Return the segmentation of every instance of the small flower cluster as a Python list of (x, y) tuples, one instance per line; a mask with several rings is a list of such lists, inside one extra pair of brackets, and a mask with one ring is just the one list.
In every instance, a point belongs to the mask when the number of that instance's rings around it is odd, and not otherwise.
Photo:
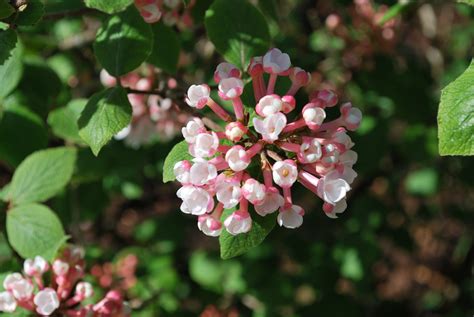
[[(354, 145), (347, 133), (358, 128), (362, 115), (360, 110), (347, 103), (340, 105), (340, 117), (324, 124), (327, 109), (338, 104), (338, 98), (334, 92), (328, 90), (314, 91), (294, 121), (289, 122), (290, 113), (296, 109), (295, 93), (310, 82), (309, 73), (298, 67), (291, 67), (290, 57), (274, 47), (262, 57), (254, 57), (251, 61), (247, 72), (251, 78), (256, 105), (256, 115), (251, 121), (241, 99), (245, 87), (240, 70), (232, 64), (220, 63), (213, 76), (218, 86), (218, 95), (223, 100), (231, 102), (234, 114), (230, 114), (210, 96), (210, 87), (206, 85), (192, 85), (187, 92), (186, 102), (191, 107), (201, 109), (207, 106), (220, 118), (226, 122), (224, 131), (208, 130), (201, 119), (194, 118), (182, 129), (182, 133), (189, 146), (189, 153), (195, 158), (191, 161), (179, 161), (174, 167), (175, 177), (182, 185), (176, 195), (182, 199), (181, 210), (186, 213), (198, 216), (198, 228), (208, 236), (219, 236), (223, 225), (230, 234), (235, 235), (251, 231), (252, 218), (249, 212), (249, 204), (253, 205), (256, 213), (262, 217), (278, 211), (277, 223), (287, 228), (298, 228), (303, 222), (303, 208), (292, 203), (292, 186), (298, 181), (318, 196), (324, 201), (323, 209), (327, 216), (334, 218), (346, 209), (346, 194), (357, 174), (352, 168), (357, 159), (357, 154), (351, 149)], [(275, 94), (275, 87), (278, 76), (288, 76), (292, 84), (284, 95)], [(238, 209), (233, 212), (221, 223), (223, 209)], [(253, 177), (249, 171), (256, 166), (258, 170)], [(261, 174), (262, 180), (255, 178)]]
[[(131, 124), (118, 133), (115, 138), (119, 140), (123, 139), (128, 146), (135, 148), (152, 143), (157, 140), (164, 141), (168, 141), (177, 135), (181, 127), (190, 119), (186, 113), (175, 110), (175, 105), (170, 98), (162, 98), (157, 95), (147, 95), (146, 92), (152, 90), (155, 84), (155, 68), (149, 64), (142, 69), (126, 74), (120, 78), (121, 86), (143, 92), (145, 93), (134, 93), (128, 94), (128, 98), (133, 110), (132, 115), (133, 116)], [(104, 70), (102, 70), (100, 76), (102, 84), (106, 87), (114, 87), (116, 84), (116, 79), (110, 75)], [(176, 84), (175, 80), (170, 79), (167, 84), (170, 89), (174, 88)]]
[(4, 292), (0, 292), (0, 312), (13, 313), (20, 307), (42, 316), (50, 316), (54, 314), (61, 314), (61, 316), (79, 317), (94, 316), (115, 316), (122, 317), (129, 316), (128, 308), (124, 306), (122, 295), (116, 291), (109, 291), (101, 301), (95, 304), (82, 305), (83, 301), (92, 297), (94, 293), (92, 285), (81, 280), (84, 274), (84, 251), (80, 248), (72, 246), (64, 250), (61, 257), (56, 258), (51, 265), (44, 258), (37, 256), (33, 259), (26, 259), (23, 268), (23, 274), (19, 272), (8, 274), (3, 281)]
[(165, 24), (170, 26), (175, 25), (182, 27), (192, 27), (193, 21), (190, 10), (195, 4), (196, 0), (191, 0), (185, 7), (182, 0), (135, 0), (135, 5), (146, 23), (150, 23), (151, 24), (156, 23), (162, 19)]

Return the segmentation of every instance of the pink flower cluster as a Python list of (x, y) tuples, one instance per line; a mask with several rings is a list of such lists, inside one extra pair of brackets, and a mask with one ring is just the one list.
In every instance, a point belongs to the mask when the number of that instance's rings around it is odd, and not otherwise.
[(129, 316), (128, 308), (124, 304), (122, 296), (118, 291), (109, 291), (102, 300), (94, 305), (82, 305), (83, 301), (92, 297), (94, 293), (91, 283), (81, 281), (84, 274), (84, 251), (80, 248), (72, 246), (64, 250), (61, 257), (55, 259), (51, 265), (44, 258), (37, 256), (33, 259), (26, 259), (23, 268), (23, 274), (19, 272), (8, 274), (3, 281), (4, 292), (0, 292), (0, 312), (12, 313), (20, 307), (42, 316), (48, 316), (59, 314), (70, 317), (101, 316), (113, 316), (122, 317)]
[[(218, 65), (214, 75), (220, 99), (230, 102), (233, 114), (229, 113), (211, 97), (210, 87), (206, 85), (193, 85), (188, 89), (186, 103), (193, 108), (201, 109), (207, 106), (225, 122), (225, 128), (219, 131), (208, 130), (201, 119), (194, 118), (182, 129), (182, 133), (189, 146), (189, 153), (195, 158), (191, 161), (179, 161), (174, 167), (175, 177), (182, 185), (176, 195), (182, 199), (181, 211), (198, 216), (198, 228), (209, 236), (219, 236), (223, 226), (232, 235), (249, 232), (252, 226), (252, 218), (249, 212), (249, 203), (257, 213), (262, 217), (278, 211), (277, 223), (287, 228), (296, 228), (302, 225), (304, 212), (302, 207), (292, 203), (292, 187), (297, 181), (324, 200), (323, 209), (327, 216), (334, 218), (346, 209), (346, 194), (357, 174), (352, 168), (357, 159), (357, 154), (351, 149), (354, 145), (346, 132), (358, 129), (362, 116), (361, 111), (348, 103), (340, 105), (340, 117), (325, 123), (326, 111), (338, 103), (338, 98), (333, 91), (325, 90), (313, 92), (294, 120), (290, 122), (291, 113), (297, 108), (295, 94), (300, 88), (306, 86), (310, 80), (309, 74), (301, 68), (291, 66), (290, 57), (274, 47), (262, 57), (253, 57), (247, 71), (252, 83), (255, 102), (254, 108), (257, 115), (251, 120), (241, 98), (245, 87), (241, 72), (236, 66), (225, 62)], [(288, 76), (292, 85), (284, 95), (274, 93), (278, 76)], [(222, 225), (221, 218), (224, 209), (237, 209), (226, 217)]]
[[(149, 144), (155, 141), (167, 141), (173, 138), (178, 134), (181, 127), (190, 119), (186, 113), (177, 111), (173, 102), (170, 98), (162, 98), (157, 95), (149, 95), (145, 92), (153, 90), (156, 83), (155, 72), (156, 69), (151, 65), (147, 65), (142, 68), (121, 77), (120, 80), (123, 87), (130, 88), (139, 91), (143, 91), (143, 93), (134, 93), (128, 94), (128, 98), (133, 110), (132, 115), (133, 116), (131, 124), (118, 133), (115, 138), (119, 140), (123, 140), (129, 146), (135, 148)], [(106, 87), (114, 87), (116, 84), (116, 79), (110, 75), (104, 70), (102, 70), (100, 76), (102, 84)], [(175, 80), (172, 79), (168, 81), (168, 88), (173, 89), (176, 85)]]
[(177, 24), (178, 26), (189, 27), (193, 24), (193, 21), (190, 10), (195, 4), (196, 0), (191, 1), (183, 8), (184, 5), (182, 0), (135, 0), (134, 2), (136, 7), (147, 24), (148, 23), (153, 24), (163, 19), (165, 24), (171, 26)]

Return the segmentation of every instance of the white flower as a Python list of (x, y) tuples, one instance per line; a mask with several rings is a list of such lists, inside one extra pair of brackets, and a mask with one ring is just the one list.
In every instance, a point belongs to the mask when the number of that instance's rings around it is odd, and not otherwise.
[(303, 143), (301, 144), (300, 151), (298, 154), (298, 158), (301, 162), (306, 164), (313, 163), (320, 159), (322, 155), (322, 150), (321, 145), (317, 139), (313, 138), (314, 139), (304, 139)]
[(216, 184), (216, 194), (217, 200), (223, 204), (225, 209), (229, 209), (236, 206), (239, 202), (241, 198), (242, 192), (241, 194), (240, 182), (232, 177), (228, 177), (222, 173), (217, 179)]
[(232, 122), (226, 125), (225, 131), (226, 137), (230, 140), (234, 142), (238, 142), (247, 132), (248, 131), (247, 127), (242, 124), (241, 122), (237, 121), (236, 122)]
[(284, 203), (284, 199), (280, 194), (276, 188), (272, 187), (271, 188), (267, 188), (265, 197), (262, 203), (259, 205), (254, 206), (255, 210), (259, 215), (264, 216), (268, 214), (272, 213), (279, 209)]
[(100, 73), (100, 80), (102, 84), (106, 87), (111, 87), (115, 86), (117, 82), (116, 78), (112, 76), (104, 69), (102, 69)]
[(357, 176), (357, 174), (353, 169), (353, 168), (347, 165), (344, 165), (344, 169), (342, 173), (340, 175), (341, 178), (345, 180), (348, 184), (352, 184), (352, 183)]
[(337, 214), (342, 213), (346, 210), (347, 206), (347, 204), (346, 199), (342, 199), (334, 205), (328, 204), (323, 206), (323, 210), (325, 211), (326, 216), (333, 219), (338, 218), (337, 215)]
[(21, 301), (24, 300), (28, 300), (32, 296), (34, 288), (33, 284), (28, 280), (23, 277), (20, 273), (13, 273), (7, 275), (4, 281), (3, 285), (5, 289), (11, 292), (16, 299)]
[(197, 186), (202, 186), (208, 184), (217, 177), (217, 170), (214, 164), (210, 164), (207, 160), (197, 158), (193, 160), (194, 164), (190, 167), (190, 182)]
[(79, 282), (76, 286), (75, 292), (76, 296), (77, 296), (82, 299), (86, 299), (92, 297), (94, 293), (93, 288), (91, 284), (87, 282)]
[(17, 307), (17, 303), (15, 299), (11, 293), (7, 291), (4, 291), (0, 293), (0, 311), (4, 312), (11, 313), (15, 311)]
[(26, 259), (24, 263), (24, 270), (26, 274), (30, 276), (41, 275), (46, 272), (49, 268), (49, 264), (48, 263), (45, 259), (40, 256), (37, 256), (33, 259)]
[(225, 219), (224, 224), (228, 232), (232, 235), (236, 235), (242, 233), (246, 233), (250, 231), (252, 226), (252, 220), (248, 212), (239, 210), (234, 212), (229, 216)]
[(122, 140), (126, 138), (130, 133), (132, 128), (130, 124), (128, 125), (117, 133), (114, 137), (115, 140)]
[(256, 118), (253, 119), (253, 123), (256, 131), (261, 134), (263, 139), (267, 142), (272, 143), (277, 140), (278, 140), (279, 136), (283, 129), (286, 125), (287, 119), (285, 115), (281, 113), (276, 113), (268, 116), (263, 120)]
[(297, 167), (294, 161), (290, 160), (286, 160), (284, 161), (279, 161), (274, 164), (272, 169), (273, 171), (273, 179), (277, 185), (283, 188), (287, 188), (292, 186), (297, 179), (298, 173)]
[(256, 107), (256, 111), (260, 116), (265, 117), (279, 112), (282, 111), (282, 101), (278, 95), (266, 95), (260, 99)]
[(345, 152), (339, 156), (339, 163), (346, 165), (352, 166), (357, 162), (358, 156), (356, 152), (351, 150)]
[(190, 86), (187, 92), (187, 96), (185, 100), (188, 105), (192, 107), (200, 109), (204, 107), (207, 103), (209, 99), (210, 95), (210, 89), (208, 85), (203, 84), (201, 85), (194, 85)]
[(343, 119), (347, 128), (348, 129), (352, 131), (356, 130), (359, 126), (362, 119), (362, 113), (359, 108), (352, 107), (352, 103), (347, 103), (341, 106), (341, 111)]
[(228, 100), (236, 98), (240, 96), (243, 92), (244, 85), (241, 79), (233, 77), (232, 77), (221, 80), (218, 86), (218, 93), (221, 98), (225, 100)]
[(303, 221), (304, 210), (299, 206), (297, 205), (292, 205), (291, 207), (287, 208), (282, 207), (278, 215), (277, 220), (278, 224), (287, 228), (292, 229), (300, 227), (302, 225)]
[(239, 145), (235, 145), (227, 151), (226, 156), (225, 154), (225, 159), (229, 166), (232, 170), (237, 172), (245, 170), (249, 165), (251, 161), (251, 159), (248, 155), (244, 147), (243, 147)]
[(69, 270), (70, 267), (68, 263), (64, 261), (57, 259), (53, 262), (53, 272), (58, 276), (63, 276), (67, 274)]
[(187, 143), (194, 143), (195, 139), (198, 134), (206, 132), (206, 130), (204, 126), (204, 124), (201, 119), (197, 118), (193, 118), (188, 122), (186, 126), (182, 128), (182, 134), (185, 139)]
[(34, 298), (34, 303), (37, 307), (36, 308), (36, 312), (41, 315), (50, 316), (60, 305), (59, 299), (57, 294), (55, 290), (50, 288), (45, 288), (36, 294)]
[(173, 170), (173, 172), (175, 176), (177, 181), (183, 184), (191, 183), (190, 182), (190, 174), (191, 164), (189, 161), (185, 160), (184, 161), (180, 161), (175, 164)]
[(216, 83), (219, 83), (221, 80), (234, 77), (240, 78), (240, 70), (234, 65), (230, 63), (225, 62), (221, 62), (216, 68), (214, 75), (214, 79)]
[(202, 188), (186, 185), (177, 190), (177, 196), (182, 199), (182, 203), (180, 207), (181, 211), (188, 214), (201, 215), (212, 210), (214, 206), (214, 201), (211, 195), (207, 191)]
[(326, 113), (325, 113), (324, 109), (309, 104), (303, 108), (303, 117), (307, 126), (312, 130), (318, 129), (321, 125), (326, 117)]
[(251, 203), (254, 205), (257, 205), (262, 204), (265, 198), (265, 193), (266, 189), (265, 186), (256, 180), (252, 178), (248, 178), (245, 182), (242, 187), (242, 193), (245, 198), (246, 199)]
[(334, 142), (339, 143), (344, 145), (346, 150), (347, 150), (353, 147), (355, 145), (354, 144), (351, 139), (347, 134), (345, 129), (343, 128), (339, 128), (333, 133), (331, 137), (333, 141)]
[(266, 53), (263, 58), (263, 66), (265, 71), (269, 73), (278, 74), (286, 71), (291, 67), (291, 62), (288, 54), (281, 52), (278, 48), (273, 48)]
[(189, 151), (191, 155), (197, 158), (208, 158), (213, 156), (216, 152), (218, 148), (219, 144), (219, 138), (215, 132), (211, 132), (209, 133), (201, 133), (196, 136), (194, 143), (189, 146)]
[(198, 224), (197, 224), (200, 231), (201, 231), (205, 234), (212, 237), (216, 237), (220, 235), (222, 230), (222, 223), (211, 216), (209, 215), (202, 215), (198, 217)]
[(335, 170), (333, 170), (320, 179), (317, 187), (318, 191), (318, 195), (326, 202), (330, 204), (334, 205), (338, 202), (346, 197), (346, 193), (350, 190), (350, 187), (346, 180), (339, 177), (339, 173)]

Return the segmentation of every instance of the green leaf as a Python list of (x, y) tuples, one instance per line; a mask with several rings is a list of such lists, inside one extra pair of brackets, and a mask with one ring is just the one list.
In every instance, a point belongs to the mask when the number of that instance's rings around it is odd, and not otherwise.
[(173, 170), (175, 164), (180, 161), (185, 160), (192, 160), (193, 158), (189, 153), (188, 147), (190, 147), (185, 140), (183, 140), (175, 145), (171, 151), (170, 151), (165, 160), (163, 168), (163, 181), (164, 183), (175, 180), (175, 176)]
[(162, 23), (156, 23), (152, 25), (153, 35), (154, 35), (153, 46), (152, 52), (148, 58), (148, 62), (170, 73), (176, 73), (177, 66), (180, 50), (180, 44), (179, 39), (175, 31), (169, 27)]
[(92, 152), (97, 156), (103, 146), (109, 142), (113, 136), (123, 129), (130, 123), (132, 116), (132, 109), (127, 97), (126, 89), (119, 87), (115, 87), (103, 91), (93, 95), (87, 104), (78, 121), (79, 127), (79, 135), (91, 148)]
[(87, 7), (93, 8), (104, 12), (110, 14), (112, 14), (123, 11), (129, 6), (133, 3), (133, 0), (85, 0), (85, 3)]
[(34, 25), (40, 21), (43, 16), (45, 11), (43, 3), (39, 0), (29, 0), (27, 5), (25, 9), (19, 13), (14, 22), (17, 25), (21, 25), (25, 26)]
[[(14, 49), (10, 50), (8, 54), (10, 54), (8, 58), (1, 63), (0, 68), (0, 99), (5, 97), (11, 93), (17, 86), (22, 76), (23, 71), (22, 58), (23, 47), (19, 41), (16, 41), (16, 45)], [(3, 58), (6, 53), (0, 53)], [(11, 37), (11, 35), (6, 35), (7, 37)]]
[(3, 65), (4, 63), (11, 55), (12, 50), (14, 49), (17, 43), (17, 37), (16, 32), (10, 29), (6, 29), (8, 30), (0, 30), (0, 65)]
[[(11, 166), (16, 166), (20, 164), (22, 160), (31, 153), (46, 147), (48, 140), (48, 133), (41, 118), (29, 109), (23, 106), (9, 106), (4, 110), (3, 117), (0, 122), (0, 150), (0, 160), (5, 162)], [(28, 131), (28, 137), (25, 137), (25, 131)]]
[(19, 166), (13, 176), (8, 195), (10, 201), (17, 205), (35, 202), (41, 202), (50, 198), (62, 190), (69, 181), (73, 173), (76, 159), (76, 152), (75, 148), (59, 147), (36, 152), (26, 158)]
[(383, 25), (387, 22), (395, 18), (403, 13), (412, 3), (406, 2), (408, 3), (399, 3), (395, 4), (389, 8), (379, 20), (377, 23), (379, 24), (377, 25)]
[(474, 0), (456, 0), (459, 2), (468, 4), (472, 6), (474, 6)]
[(264, 54), (269, 47), (270, 43), (270, 36), (268, 26), (264, 17), (255, 7), (245, 0), (235, 0), (231, 1), (225, 0), (216, 0), (212, 6), (206, 11), (205, 24), (209, 39), (215, 46), (218, 52), (222, 54), (228, 61), (242, 68), (246, 67), (251, 57)]
[(79, 135), (78, 120), (87, 103), (87, 99), (75, 99), (68, 103), (66, 107), (63, 107), (56, 109), (49, 114), (48, 119), (48, 123), (51, 127), (55, 135), (65, 140), (80, 144), (84, 142)]
[(48, 14), (67, 13), (72, 11), (76, 11), (84, 8), (85, 6), (83, 0), (66, 0), (68, 1), (60, 0), (42, 0), (42, 1), (45, 6), (45, 12)]
[(12, 15), (15, 11), (15, 9), (10, 5), (8, 0), (0, 0), (0, 19), (4, 19), (7, 18)]
[(438, 127), (439, 149), (441, 155), (474, 155), (474, 63), (474, 59), (464, 73), (451, 83), (442, 91), (438, 114)]
[(38, 255), (43, 257), (48, 260), (52, 260), (55, 256), (60, 247), (64, 244), (67, 239), (65, 235), (64, 230), (60, 221), (53, 211), (44, 205), (36, 204), (27, 204), (9, 210), (7, 214), (6, 228), (9, 242), (15, 251), (24, 258), (31, 258)]
[[(250, 232), (234, 236), (228, 233), (224, 228), (219, 238), (220, 248), (220, 254), (222, 259), (228, 259), (245, 253), (250, 249), (255, 247), (262, 243), (266, 237), (273, 229), (276, 223), (277, 212), (263, 217), (260, 216), (254, 212), (251, 212), (253, 222)], [(225, 210), (221, 218), (222, 222), (235, 210)]]
[(415, 194), (427, 196), (435, 194), (437, 189), (438, 181), (438, 174), (434, 169), (430, 168), (426, 168), (421, 170), (415, 171), (409, 174), (405, 182), (405, 187), (408, 192), (412, 194)]
[(131, 8), (126, 11), (114, 16), (110, 17), (98, 31), (94, 45), (94, 51), (101, 65), (113, 76), (120, 76), (132, 71), (142, 64), (148, 57), (152, 51), (153, 43), (153, 34), (150, 25), (146, 23), (135, 8)]

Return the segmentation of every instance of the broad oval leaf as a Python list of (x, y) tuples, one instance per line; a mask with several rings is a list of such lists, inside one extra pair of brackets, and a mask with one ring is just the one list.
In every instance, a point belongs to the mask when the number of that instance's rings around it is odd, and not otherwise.
[(177, 66), (180, 50), (180, 45), (179, 38), (174, 30), (162, 23), (155, 23), (152, 27), (154, 38), (153, 43), (153, 47), (152, 52), (148, 58), (148, 62), (170, 73), (175, 73)]
[(120, 87), (115, 87), (103, 91), (93, 95), (87, 104), (78, 121), (80, 137), (89, 145), (93, 153), (97, 156), (103, 146), (109, 142), (113, 136), (123, 129), (130, 123), (132, 116), (132, 109), (127, 97), (126, 89)]
[(164, 183), (175, 180), (175, 176), (173, 170), (175, 164), (180, 161), (185, 160), (192, 160), (193, 158), (189, 153), (188, 148), (189, 146), (185, 140), (183, 140), (175, 145), (166, 157), (163, 168), (163, 181)]
[(23, 69), (22, 58), (23, 49), (20, 41), (16, 41), (16, 47), (8, 52), (9, 56), (1, 63), (0, 68), (0, 99), (5, 97), (11, 93), (15, 89), (19, 83), (23, 73)]
[(79, 135), (78, 120), (87, 103), (87, 99), (75, 99), (70, 102), (64, 107), (56, 109), (49, 114), (48, 119), (48, 123), (51, 127), (54, 134), (59, 137), (65, 140), (81, 144), (83, 144), (83, 140)]
[(448, 85), (442, 92), (438, 113), (438, 126), (439, 150), (441, 155), (474, 155), (474, 60), (473, 60), (467, 70), (453, 82)]
[(8, 0), (0, 0), (0, 19), (4, 19), (12, 15), (15, 11), (15, 10), (10, 4)]
[[(256, 212), (251, 212), (253, 222), (250, 232), (233, 236), (224, 229), (223, 229), (219, 238), (220, 248), (220, 254), (222, 259), (227, 259), (241, 255), (262, 243), (267, 236), (273, 229), (276, 223), (277, 212), (268, 215), (264, 217), (259, 216)], [(222, 222), (235, 210), (225, 210), (221, 218)]]
[(93, 8), (109, 14), (120, 12), (124, 10), (133, 3), (133, 0), (85, 0), (85, 3), (87, 7)]
[(268, 25), (264, 17), (257, 8), (252, 5), (246, 0), (235, 0), (231, 1), (225, 0), (216, 0), (206, 13), (205, 24), (209, 38), (215, 46), (218, 52), (222, 54), (226, 60), (244, 69), (247, 65), (251, 57), (258, 55), (264, 54), (269, 47), (270, 43), (270, 35)]
[(19, 166), (13, 176), (8, 194), (8, 198), (14, 205), (18, 205), (35, 202), (41, 202), (50, 198), (59, 192), (69, 181), (73, 173), (76, 159), (76, 152), (75, 148), (59, 147), (36, 152), (27, 157)]
[(0, 30), (0, 65), (3, 65), (4, 63), (11, 55), (12, 50), (14, 49), (17, 43), (17, 35), (15, 31), (11, 29), (6, 29), (8, 30)]
[(7, 215), (6, 226), (9, 243), (18, 254), (24, 258), (31, 258), (38, 255), (43, 257), (48, 260), (52, 260), (55, 256), (60, 247), (64, 244), (67, 239), (65, 235), (63, 227), (60, 221), (53, 211), (41, 204), (28, 204), (16, 207), (8, 211)]
[(131, 8), (119, 14), (110, 17), (98, 31), (94, 45), (94, 51), (101, 65), (113, 76), (120, 76), (132, 71), (142, 64), (147, 59), (151, 52), (153, 44), (153, 35), (150, 24), (146, 24), (135, 8)]

